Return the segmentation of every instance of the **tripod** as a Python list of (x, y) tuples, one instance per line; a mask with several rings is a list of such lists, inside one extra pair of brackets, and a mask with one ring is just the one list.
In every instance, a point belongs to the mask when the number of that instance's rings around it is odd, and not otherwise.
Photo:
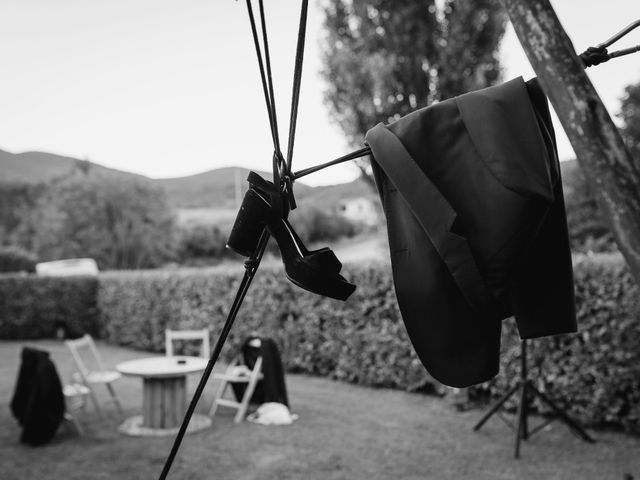
[[(495, 403), (472, 429), (477, 432), (491, 416), (495, 414), (516, 432), (514, 457), (519, 458), (521, 440), (527, 440), (557, 418), (552, 417), (530, 430), (528, 418), (529, 412), (529, 401), (534, 398), (539, 398), (552, 409), (559, 419), (565, 423), (573, 434), (587, 442), (594, 443), (594, 439), (587, 434), (584, 429), (568, 416), (566, 412), (559, 407), (542, 392), (538, 390), (528, 377), (527, 358), (527, 339), (521, 341), (520, 374), (518, 381)], [(516, 426), (501, 415), (499, 409), (504, 403), (516, 393), (520, 396), (516, 417)]]

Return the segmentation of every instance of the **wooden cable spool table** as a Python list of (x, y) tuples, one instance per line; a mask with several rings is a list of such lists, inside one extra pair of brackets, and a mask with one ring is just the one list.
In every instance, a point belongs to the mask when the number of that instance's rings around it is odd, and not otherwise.
[[(198, 357), (180, 356), (171, 357), (165, 356), (132, 360), (121, 363), (115, 367), (122, 375), (142, 377), (143, 381), (143, 390), (142, 415), (136, 415), (125, 420), (119, 427), (120, 432), (128, 435), (141, 436), (163, 436), (176, 434), (186, 411), (186, 386), (187, 374), (204, 370), (207, 364), (207, 359)], [(211, 425), (211, 419), (205, 415), (194, 414), (186, 433), (191, 433), (207, 428)]]

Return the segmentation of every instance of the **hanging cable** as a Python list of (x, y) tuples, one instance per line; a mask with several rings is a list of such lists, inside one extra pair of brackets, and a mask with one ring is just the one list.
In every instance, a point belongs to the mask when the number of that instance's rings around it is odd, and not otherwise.
[(188, 407), (179, 430), (175, 438), (170, 452), (166, 460), (162, 471), (158, 480), (165, 480), (171, 468), (174, 459), (179, 449), (189, 423), (214, 367), (216, 363), (249, 287), (257, 270), (264, 253), (269, 237), (269, 232), (265, 229), (263, 232), (253, 256), (245, 261), (245, 272), (222, 330), (201, 378)]
[(274, 140), (274, 149), (279, 162), (281, 162), (282, 156), (280, 145), (276, 110), (275, 97), (273, 85), (272, 76), (270, 57), (265, 15), (264, 11), (263, 0), (259, 0), (259, 6), (260, 18), (263, 40), (264, 55), (267, 75), (267, 80), (270, 99), (271, 116), (273, 120), (273, 127), (275, 139)]
[(307, 15), (308, 7), (308, 0), (303, 0), (301, 10), (296, 53), (295, 60), (290, 119), (288, 140), (287, 157), (287, 168), (289, 172), (291, 171), (297, 118), (301, 82), (302, 70), (306, 32)]
[(278, 149), (278, 136), (276, 130), (276, 125), (273, 116), (273, 110), (271, 104), (271, 98), (269, 93), (268, 84), (266, 77), (258, 35), (251, 0), (246, 0), (247, 7), (250, 23), (260, 74), (265, 101), (267, 110), (272, 137), (274, 147), (274, 151)]
[[(165, 480), (170, 470), (181, 444), (193, 414), (219, 356), (263, 256), (270, 235), (266, 227), (262, 232), (261, 236), (253, 256), (245, 261), (245, 272), (222, 330), (201, 378), (188, 407), (169, 454), (163, 467), (159, 480)], [(259, 0), (260, 11), (266, 63), (266, 75), (261, 52), (258, 34), (251, 4), (251, 0), (247, 0), (247, 6), (269, 120), (274, 146), (273, 162), (274, 166), (274, 184), (278, 185), (288, 196), (291, 208), (296, 208), (292, 190), (293, 176), (290, 171), (291, 161), (285, 161), (280, 150), (275, 103), (264, 11), (263, 0)], [(297, 113), (306, 26), (308, 0), (303, 0), (294, 72), (294, 82), (292, 96), (292, 110), (290, 118), (290, 136), (288, 143), (288, 159), (292, 158), (293, 141), (291, 133), (295, 134), (295, 128)], [(284, 181), (279, 181), (282, 172)]]
[(371, 154), (371, 149), (367, 146), (363, 148), (355, 151), (333, 160), (322, 164), (304, 169), (294, 173), (293, 174), (294, 179), (297, 180), (297, 179), (307, 175), (318, 171), (328, 167), (369, 155)]

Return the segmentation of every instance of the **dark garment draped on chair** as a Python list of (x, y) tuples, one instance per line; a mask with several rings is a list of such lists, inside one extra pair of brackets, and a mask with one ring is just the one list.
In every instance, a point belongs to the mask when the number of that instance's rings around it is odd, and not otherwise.
[(63, 419), (65, 408), (61, 382), (54, 364), (50, 358), (48, 352), (24, 346), (21, 356), (22, 359), (18, 374), (15, 390), (10, 406), (12, 412), (22, 427), (21, 442), (35, 446), (44, 444), (51, 440)]
[[(263, 377), (257, 384), (254, 393), (251, 398), (250, 403), (255, 404), (261, 404), (269, 402), (281, 403), (289, 407), (283, 366), (278, 348), (275, 342), (271, 338), (250, 337), (245, 340), (242, 346), (242, 355), (245, 365), (252, 370), (259, 356), (263, 357), (262, 368)], [(240, 399), (244, 393), (246, 386), (243, 384), (231, 384), (236, 398)], [(260, 347), (255, 347), (250, 344), (255, 340), (261, 340)]]

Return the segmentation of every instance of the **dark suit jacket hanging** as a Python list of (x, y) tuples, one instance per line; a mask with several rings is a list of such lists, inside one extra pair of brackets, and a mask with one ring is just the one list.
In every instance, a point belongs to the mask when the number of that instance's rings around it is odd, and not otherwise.
[(12, 412), (22, 427), (21, 442), (36, 446), (47, 443), (54, 435), (63, 418), (65, 408), (61, 382), (54, 364), (49, 357), (48, 352), (24, 346), (21, 356), (21, 361), (14, 393), (10, 406)]
[[(276, 402), (289, 406), (283, 366), (278, 348), (275, 342), (271, 338), (249, 337), (245, 341), (242, 346), (242, 354), (245, 365), (250, 369), (253, 369), (259, 355), (263, 357), (262, 366), (263, 377), (257, 384), (254, 393), (249, 403), (256, 404), (261, 404), (269, 402)], [(232, 388), (237, 399), (241, 399), (244, 393), (246, 385), (233, 383)], [(256, 339), (262, 340), (260, 347), (255, 347), (251, 346), (251, 342)]]
[(560, 172), (553, 129), (546, 100), (536, 80), (525, 83), (520, 77), (506, 83), (444, 101), (412, 113), (387, 126), (379, 124), (367, 133), (366, 140), (373, 153), (372, 167), (386, 216), (395, 288), (401, 313), (413, 345), (425, 367), (438, 380), (449, 385), (462, 387), (488, 380), (498, 372), (501, 320), (515, 314), (521, 337), (528, 338), (571, 332), (576, 330), (571, 262)]

